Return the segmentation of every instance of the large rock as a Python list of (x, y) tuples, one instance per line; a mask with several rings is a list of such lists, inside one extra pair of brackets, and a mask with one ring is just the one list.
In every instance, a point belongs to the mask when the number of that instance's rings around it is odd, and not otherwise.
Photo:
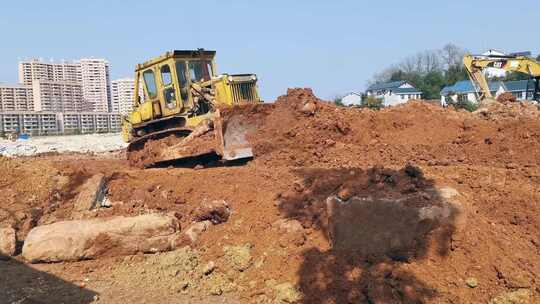
[(97, 203), (101, 201), (105, 198), (106, 182), (105, 178), (103, 174), (96, 174), (90, 178), (83, 184), (80, 192), (76, 199), (74, 207), (76, 212), (81, 212), (90, 210), (96, 207)]
[(231, 213), (231, 211), (226, 201), (222, 200), (216, 200), (212, 201), (204, 201), (194, 212), (194, 218), (197, 222), (210, 220), (213, 224), (219, 224), (227, 221)]
[(5, 227), (7, 228), (0, 228), (0, 255), (12, 256), (15, 254), (16, 246), (16, 240), (15, 231), (14, 229), (10, 227)]
[(430, 232), (438, 228), (446, 228), (450, 234), (458, 222), (457, 218), (461, 211), (457, 202), (448, 201), (442, 196), (451, 197), (458, 195), (447, 189), (443, 195), (437, 191), (431, 191), (434, 193), (421, 193), (405, 194), (398, 198), (352, 197), (348, 201), (344, 201), (335, 196), (327, 198), (328, 232), (333, 247), (337, 249), (349, 249), (356, 250), (365, 255), (385, 255), (402, 259), (406, 259), (424, 251), (423, 243)]
[(30, 262), (48, 262), (71, 261), (95, 258), (99, 256), (114, 256), (135, 254), (139, 252), (146, 253), (173, 250), (173, 240), (180, 229), (176, 217), (167, 215), (149, 214), (135, 217), (116, 217), (104, 219), (97, 219), (66, 221), (37, 227), (30, 231), (24, 244), (22, 254), (24, 258)]

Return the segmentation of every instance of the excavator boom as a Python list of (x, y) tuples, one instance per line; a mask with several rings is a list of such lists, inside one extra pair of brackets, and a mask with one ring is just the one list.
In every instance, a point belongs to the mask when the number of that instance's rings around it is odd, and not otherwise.
[(504, 70), (508, 72), (517, 72), (529, 75), (535, 80), (535, 87), (530, 89), (534, 90), (533, 99), (540, 101), (540, 63), (523, 53), (515, 53), (517, 54), (503, 55), (465, 55), (463, 61), (470, 78), (473, 83), (481, 101), (487, 99), (493, 99), (493, 95), (489, 87), (488, 81), (484, 72), (488, 68), (495, 68)]

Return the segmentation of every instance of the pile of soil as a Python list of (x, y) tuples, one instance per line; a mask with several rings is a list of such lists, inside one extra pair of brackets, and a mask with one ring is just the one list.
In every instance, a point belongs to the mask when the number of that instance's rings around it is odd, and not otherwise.
[[(531, 304), (540, 301), (540, 204), (540, 159), (540, 125), (538, 106), (519, 103), (496, 105), (476, 113), (452, 110), (419, 101), (378, 111), (338, 107), (319, 99), (308, 89), (291, 89), (272, 104), (246, 106), (223, 110), (222, 116), (242, 115), (255, 129), (247, 136), (255, 151), (255, 160), (240, 166), (213, 163), (191, 168), (174, 167), (145, 169), (134, 168), (119, 159), (99, 159), (89, 156), (56, 155), (25, 159), (0, 159), (0, 166), (6, 174), (0, 177), (0, 190), (7, 191), (9, 201), (0, 208), (30, 216), (31, 209), (37, 206), (44, 210), (36, 225), (71, 218), (73, 201), (81, 184), (94, 174), (103, 173), (107, 178), (107, 196), (112, 206), (87, 212), (84, 217), (107, 217), (117, 215), (135, 215), (153, 212), (176, 214), (184, 231), (197, 221), (200, 204), (207, 201), (225, 200), (232, 211), (226, 222), (212, 226), (202, 233), (192, 248), (171, 253), (35, 266), (41, 270), (99, 293), (99, 302), (194, 302), (203, 298), (205, 302), (234, 303), (484, 303), (518, 294)], [(345, 202), (354, 197), (372, 201), (380, 199), (402, 201), (404, 206), (421, 209), (448, 203), (441, 192), (455, 191), (455, 205), (459, 207), (460, 214), (444, 227), (426, 223), (416, 235), (415, 247), (407, 254), (384, 253), (368, 254), (360, 250), (332, 248), (326, 207), (328, 198), (336, 196)], [(392, 239), (383, 228), (381, 239)], [(20, 282), (20, 293), (25, 294), (25, 282)], [(58, 302), (70, 302), (68, 298), (58, 296)], [(62, 177), (63, 181), (55, 181), (54, 176)]]
[[(443, 108), (420, 101), (415, 101), (399, 106), (376, 111), (365, 109), (340, 108), (319, 99), (308, 89), (291, 89), (286, 96), (279, 97), (270, 113), (261, 118), (258, 112), (254, 114), (258, 119), (258, 131), (250, 137), (254, 147), (257, 163), (269, 166), (316, 166), (331, 167), (377, 165), (402, 165), (408, 162), (449, 164), (453, 163), (486, 164), (518, 162), (530, 162), (538, 164), (540, 160), (530, 157), (530, 151), (539, 151), (539, 119), (540, 111), (537, 105), (523, 104), (495, 105), (475, 115), (467, 112)], [(305, 112), (305, 107), (312, 110)]]
[(500, 103), (506, 103), (517, 102), (517, 98), (511, 93), (510, 92), (507, 92), (503, 93), (497, 97), (497, 101)]

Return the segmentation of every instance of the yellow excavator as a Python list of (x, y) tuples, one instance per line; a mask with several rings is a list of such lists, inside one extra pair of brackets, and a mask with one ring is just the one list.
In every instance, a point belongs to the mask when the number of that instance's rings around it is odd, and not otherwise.
[[(249, 158), (253, 156), (251, 147), (245, 136), (251, 126), (239, 116), (222, 117), (220, 110), (248, 103), (261, 103), (257, 86), (257, 76), (253, 74), (216, 74), (215, 51), (198, 49), (196, 50), (177, 50), (171, 51), (136, 66), (133, 111), (123, 119), (122, 134), (125, 141), (129, 143), (127, 150), (127, 158), (132, 165), (147, 167), (160, 163), (209, 154), (216, 154), (226, 161)], [(143, 97), (137, 94), (142, 87)]]
[(534, 84), (531, 88), (527, 88), (527, 92), (533, 91), (533, 99), (540, 102), (540, 63), (534, 59), (530, 57), (530, 52), (524, 52), (505, 55), (465, 55), (463, 61), (470, 78), (474, 85), (479, 96), (479, 100), (482, 101), (495, 98), (489, 88), (488, 82), (484, 73), (487, 68), (495, 68), (504, 70), (508, 72), (517, 72), (527, 74), (534, 80)]

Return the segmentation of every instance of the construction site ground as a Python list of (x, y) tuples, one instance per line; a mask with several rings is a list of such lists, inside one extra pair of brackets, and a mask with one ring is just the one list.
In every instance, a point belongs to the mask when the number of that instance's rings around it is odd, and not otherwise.
[[(227, 221), (212, 226), (191, 245), (168, 252), (127, 256), (105, 256), (85, 261), (29, 264), (19, 255), (7, 260), (0, 260), (0, 303), (25, 303), (540, 303), (540, 111), (537, 105), (522, 103), (495, 104), (474, 114), (440, 107), (420, 101), (381, 110), (336, 107), (315, 97), (310, 89), (293, 89), (272, 104), (234, 109), (257, 126), (257, 131), (248, 135), (256, 157), (247, 163), (224, 164), (218, 161), (204, 162), (195, 166), (178, 163), (166, 167), (142, 169), (129, 166), (122, 151), (104, 154), (57, 153), (17, 158), (0, 157), (0, 223), (16, 229), (19, 248), (32, 227), (74, 219), (74, 201), (85, 181), (96, 174), (103, 173), (107, 180), (107, 196), (113, 206), (84, 213), (85, 218), (139, 215), (149, 213), (175, 214), (183, 230), (194, 222), (197, 208), (205, 201), (224, 200), (232, 211)], [(401, 235), (410, 237), (412, 246), (385, 251), (378, 238), (355, 239), (352, 247), (335, 242), (335, 228), (327, 209), (329, 198), (407, 201), (405, 208), (441, 206), (449, 196), (452, 191), (453, 207), (444, 222), (424, 222), (421, 229), (400, 226), (399, 217), (403, 209), (386, 211), (397, 215), (397, 221), (374, 214), (360, 214), (370, 225), (353, 227), (400, 242)]]

